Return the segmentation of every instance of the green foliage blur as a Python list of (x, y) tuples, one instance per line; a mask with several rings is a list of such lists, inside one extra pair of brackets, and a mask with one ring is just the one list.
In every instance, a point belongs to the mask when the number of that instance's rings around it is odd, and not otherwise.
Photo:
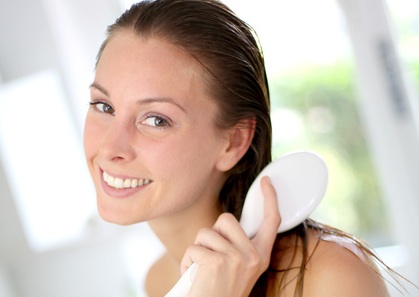
[[(311, 150), (320, 154), (325, 160), (329, 169), (329, 184), (325, 198), (312, 217), (323, 223), (339, 228), (366, 240), (375, 247), (392, 243), (386, 212), (380, 193), (373, 162), (371, 158), (358, 112), (354, 70), (351, 61), (339, 61), (332, 64), (307, 65), (299, 67), (270, 79), (270, 86), (272, 105), (272, 117), (274, 134), (300, 126), (299, 130), (289, 139), (276, 141), (274, 136), (273, 154), (274, 158), (295, 150)], [(277, 118), (282, 114), (292, 114), (291, 119), (299, 119), (288, 123)]]

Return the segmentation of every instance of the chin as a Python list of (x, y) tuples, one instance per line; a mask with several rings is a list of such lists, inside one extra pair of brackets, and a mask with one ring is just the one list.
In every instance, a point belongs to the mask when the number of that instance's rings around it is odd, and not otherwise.
[(107, 208), (100, 205), (98, 205), (98, 209), (99, 215), (103, 220), (109, 223), (110, 223), (123, 226), (127, 226), (142, 222), (142, 221), (137, 218), (133, 218), (132, 215), (128, 214), (127, 212), (115, 210), (116, 209), (107, 209)]
[(101, 218), (108, 223), (114, 224), (122, 226), (129, 226), (136, 223), (138, 222), (132, 222), (128, 220), (124, 219), (111, 217), (112, 218), (101, 215), (100, 216)]

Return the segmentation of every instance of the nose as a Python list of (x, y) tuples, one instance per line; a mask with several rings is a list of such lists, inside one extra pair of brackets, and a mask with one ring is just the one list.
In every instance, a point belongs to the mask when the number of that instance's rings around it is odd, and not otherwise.
[(135, 158), (136, 153), (133, 145), (135, 134), (135, 129), (134, 125), (130, 125), (129, 121), (125, 119), (119, 118), (118, 119), (116, 115), (108, 127), (107, 131), (100, 148), (100, 152), (105, 159), (109, 161), (117, 161), (121, 162), (125, 161), (129, 161)]

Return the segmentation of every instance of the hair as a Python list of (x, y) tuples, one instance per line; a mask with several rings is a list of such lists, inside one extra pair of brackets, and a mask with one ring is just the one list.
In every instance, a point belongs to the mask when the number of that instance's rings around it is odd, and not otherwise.
[[(130, 30), (142, 38), (159, 38), (181, 48), (198, 62), (202, 69), (202, 77), (208, 92), (218, 105), (218, 114), (215, 120), (216, 126), (220, 129), (225, 129), (250, 120), (254, 123), (254, 136), (249, 149), (240, 161), (229, 171), (229, 175), (220, 192), (219, 199), (223, 211), (230, 212), (239, 220), (246, 194), (251, 184), (259, 173), (271, 160), (272, 129), (270, 118), (270, 103), (268, 83), (265, 68), (263, 53), (255, 31), (245, 22), (239, 18), (226, 6), (217, 0), (145, 0), (134, 5), (120, 16), (107, 30), (107, 36), (100, 48), (97, 57), (97, 64), (105, 47), (116, 33), (126, 30)], [(323, 233), (333, 234), (351, 239), (355, 244), (374, 257), (369, 248), (346, 233), (319, 224), (311, 220), (308, 220), (281, 236), (295, 239), (294, 255), (296, 254), (298, 243), (302, 243), (302, 258), (295, 291), (295, 296), (302, 296), (302, 292), (306, 265), (309, 260), (306, 241), (308, 228), (316, 229)], [(266, 296), (268, 283), (277, 271), (273, 259), (268, 270), (261, 275), (249, 296)], [(272, 255), (279, 252), (275, 244)], [(283, 284), (285, 275), (280, 281), (280, 288)], [(285, 272), (295, 268), (289, 267)]]

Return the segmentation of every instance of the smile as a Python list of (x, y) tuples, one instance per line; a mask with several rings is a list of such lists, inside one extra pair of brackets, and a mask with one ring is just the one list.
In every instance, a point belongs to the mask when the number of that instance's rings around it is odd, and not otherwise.
[(150, 184), (152, 181), (148, 179), (123, 179), (114, 177), (103, 171), (103, 178), (106, 183), (107, 184), (111, 187), (115, 188), (116, 189), (121, 189), (136, 188), (141, 186)]

